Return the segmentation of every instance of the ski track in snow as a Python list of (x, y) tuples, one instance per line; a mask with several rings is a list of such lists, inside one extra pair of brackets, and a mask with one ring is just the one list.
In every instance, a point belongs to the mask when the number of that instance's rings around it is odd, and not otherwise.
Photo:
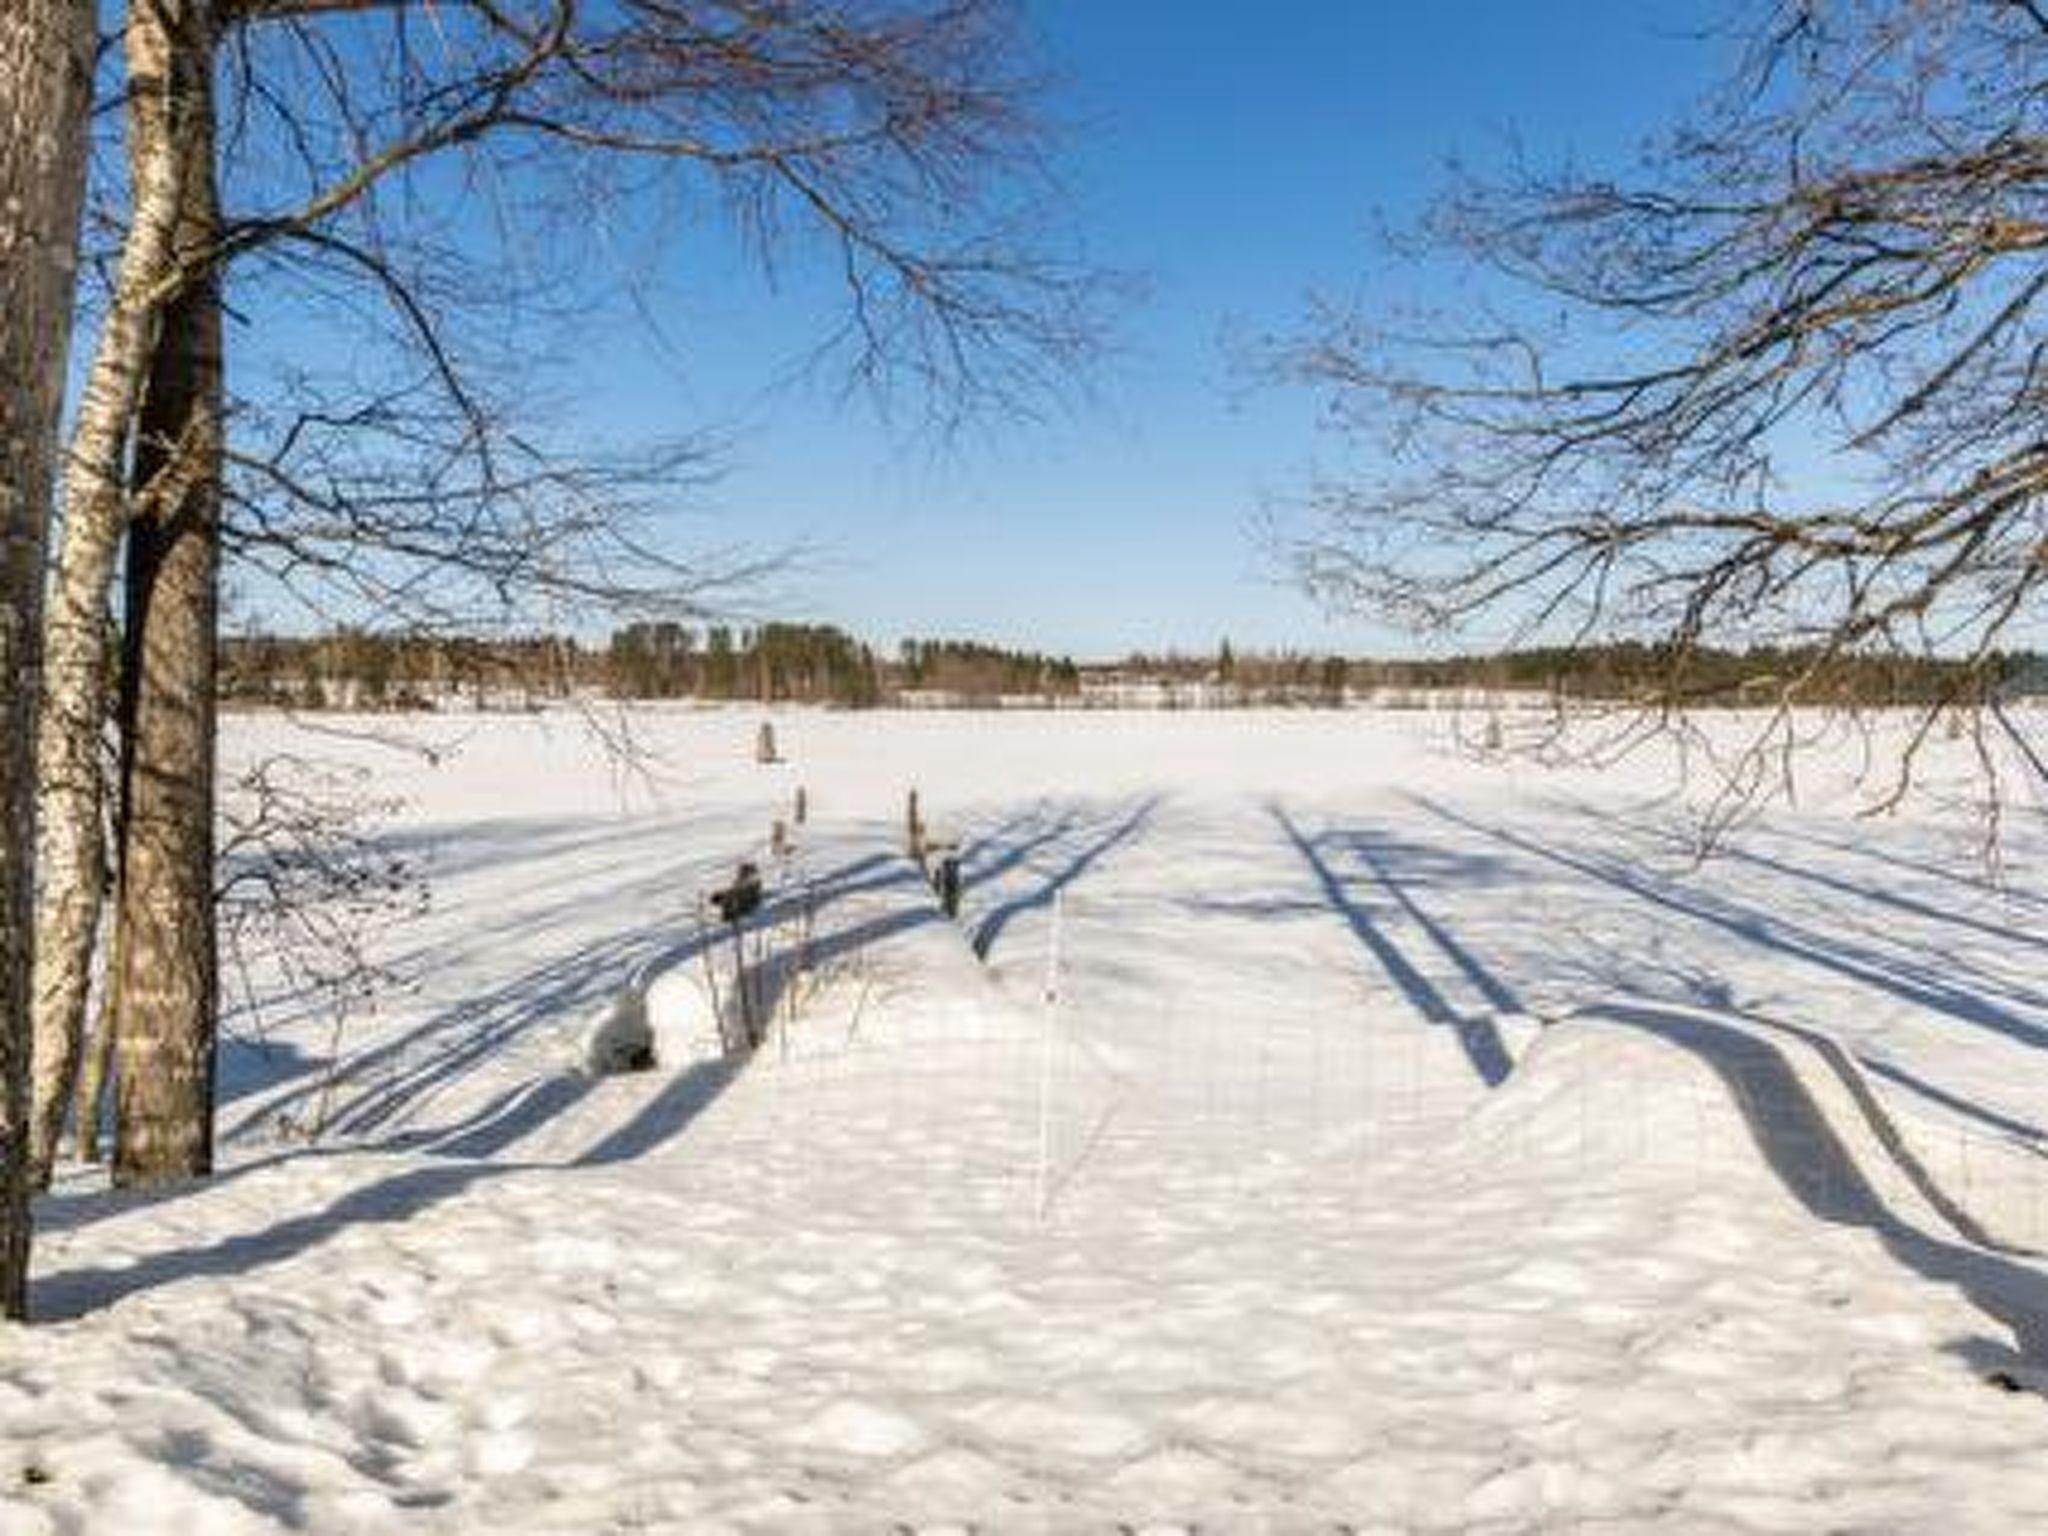
[[(619, 784), (574, 728), (546, 720), (412, 724), (465, 742), (440, 768), (386, 768), (415, 805), (399, 835), (435, 861), (436, 908), (397, 937), (411, 991), (353, 1030), (320, 1145), (277, 1133), (319, 1112), (325, 1027), (272, 999), (266, 1044), (230, 1050), (223, 1176), (150, 1198), (96, 1193), (76, 1170), (43, 1205), (33, 1330), (10, 1333), (0, 1365), (0, 1532), (926, 1530), (2028, 1530), (2048, 1517), (2048, 1403), (2033, 1390), (2048, 1360), (2048, 1188), (2034, 1135), (2048, 1119), (2048, 903), (2038, 819), (2014, 830), (2004, 891), (1976, 888), (1940, 810), (1873, 826), (1822, 807), (1773, 815), (1699, 869), (1671, 852), (1677, 813), (1655, 800), (1656, 766), (1554, 776), (1458, 758), (1423, 717), (778, 717), (785, 766), (751, 763), (752, 712), (652, 715), (670, 778)], [(758, 841), (801, 782), (814, 808), (776, 922), (809, 891), (820, 985), (745, 1067), (702, 1060), (598, 1079), (577, 1066), (589, 1022), (633, 975), (704, 973), (694, 899)], [(959, 926), (945, 923), (895, 844), (910, 783), (968, 879)], [(256, 752), (289, 727), (239, 720), (232, 749)]]

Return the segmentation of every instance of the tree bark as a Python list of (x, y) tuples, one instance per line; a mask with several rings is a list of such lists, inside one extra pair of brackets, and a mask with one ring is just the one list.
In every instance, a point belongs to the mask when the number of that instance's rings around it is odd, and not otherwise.
[(34, 1015), (36, 1074), (31, 1148), (38, 1179), (46, 1182), (75, 1087), (109, 868), (102, 820), (106, 804), (104, 746), (109, 690), (108, 599), (128, 510), (125, 470), (132, 426), (161, 324), (161, 299), (176, 270), (182, 186), (193, 160), (183, 148), (195, 112), (211, 116), (211, 0), (156, 0), (130, 7), (125, 42), (130, 89), (128, 154), (133, 206), (115, 286), (80, 401), (63, 483), (64, 520), (44, 631), (44, 689), (38, 743), (40, 900), (37, 910)]
[(0, 1316), (25, 1316), (29, 1236), (31, 1027), (29, 1005), (32, 954), (34, 737), (43, 559), (74, 294), (77, 245), (87, 158), (94, 14), (90, 0), (17, 0), (0, 10)]
[[(214, 861), (215, 638), (224, 427), (220, 276), (209, 270), (184, 286), (165, 308), (136, 425), (123, 658), (121, 847), (110, 1017), (115, 1018), (116, 1183), (131, 1186), (211, 1172), (217, 975), (213, 913)], [(177, 116), (180, 201), (172, 254), (179, 265), (203, 263), (220, 242), (212, 87), (214, 32), (211, 0), (187, 0), (174, 7), (171, 70), (181, 102)]]

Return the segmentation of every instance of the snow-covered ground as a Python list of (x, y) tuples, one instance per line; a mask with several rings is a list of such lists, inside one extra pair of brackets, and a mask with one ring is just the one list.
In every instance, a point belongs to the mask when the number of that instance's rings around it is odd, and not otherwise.
[[(382, 940), (404, 984), (332, 1046), (328, 1022), (283, 994), (238, 1020), (224, 1066), (224, 1174), (150, 1199), (103, 1194), (77, 1169), (42, 1206), (33, 1329), (8, 1333), (0, 1360), (0, 1532), (16, 1532), (1325, 1529), (2028, 1530), (2048, 1522), (2048, 1158), (2048, 832), (2024, 790), (2007, 813), (2001, 881), (1987, 886), (1968, 810), (1928, 796), (1887, 820), (1857, 820), (1831, 766), (1699, 866), (1663, 761), (1552, 771), (1461, 756), (1426, 714), (779, 715), (780, 764), (753, 761), (756, 713), (670, 711), (632, 719), (642, 761), (625, 769), (568, 716), (407, 721), (429, 759), (265, 719), (233, 722), (232, 758), (291, 748), (366, 762), (407, 807), (388, 839), (432, 869), (434, 904)], [(762, 848), (802, 785), (810, 810), (756, 940), (809, 963), (781, 982), (765, 1044), (744, 1066), (697, 1053), (706, 987), (730, 987), (723, 940), (706, 949), (699, 896)], [(664, 1050), (653, 1072), (590, 1075), (590, 1033), (637, 986)], [(958, 925), (944, 919), (899, 846), (908, 787), (966, 875)]]

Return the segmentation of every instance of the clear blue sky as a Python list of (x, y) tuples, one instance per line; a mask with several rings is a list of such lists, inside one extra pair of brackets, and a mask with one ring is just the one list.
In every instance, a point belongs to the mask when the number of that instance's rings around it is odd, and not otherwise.
[(1057, 158), (1080, 235), (1096, 261), (1140, 276), (1149, 292), (1122, 316), (1115, 354), (1068, 410), (1037, 423), (983, 430), (940, 451), (826, 390), (787, 384), (793, 366), (831, 317), (802, 280), (771, 293), (715, 235), (680, 240), (653, 300), (663, 345), (622, 304), (550, 392), (565, 404), (564, 430), (620, 442), (643, 434), (709, 428), (725, 437), (725, 474), (670, 525), (675, 543), (810, 544), (813, 559), (754, 602), (755, 615), (833, 620), (880, 644), (911, 634), (968, 636), (1092, 657), (1138, 648), (1283, 647), (1388, 652), (1403, 641), (1366, 623), (1331, 623), (1267, 569), (1251, 527), (1265, 501), (1299, 487), (1324, 453), (1309, 396), (1256, 388), (1234, 362), (1225, 338), (1288, 329), (1311, 290), (1378, 295), (1390, 279), (1370, 239), (1375, 219), (1411, 216), (1453, 155), (1484, 162), (1514, 133), (1534, 156), (1616, 164), (1718, 72), (1721, 47), (1694, 34), (1719, 8), (1700, 0), (1281, 0), (1262, 6), (1189, 0), (1032, 0), (1066, 133)]

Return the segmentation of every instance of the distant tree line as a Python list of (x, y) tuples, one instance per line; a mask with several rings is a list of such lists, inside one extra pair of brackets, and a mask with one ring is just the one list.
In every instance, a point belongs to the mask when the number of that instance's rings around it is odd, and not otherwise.
[[(535, 708), (568, 697), (784, 702), (858, 708), (905, 702), (973, 707), (1005, 700), (1172, 707), (1333, 706), (1371, 700), (1394, 705), (1440, 692), (1508, 692), (1577, 700), (1665, 699), (1675, 676), (1684, 682), (1678, 702), (1708, 707), (1758, 702), (1789, 672), (1815, 669), (1812, 656), (1788, 649), (1692, 650), (1679, 671), (1659, 646), (1623, 643), (1420, 659), (1369, 659), (1296, 651), (1238, 652), (1227, 641), (1212, 653), (1137, 653), (1113, 663), (1091, 663), (971, 641), (902, 640), (892, 661), (834, 625), (771, 623), (753, 627), (646, 622), (621, 627), (599, 648), (562, 635), (483, 637), (383, 633), (348, 627), (313, 637), (246, 636), (223, 641), (219, 680), (223, 700), (240, 705), (324, 709)], [(1836, 657), (1819, 667), (1810, 697), (1817, 703), (1864, 707), (1926, 705), (1944, 698), (1962, 661), (1877, 654)], [(2018, 651), (1998, 658), (1999, 674), (2010, 693), (2048, 694), (2048, 655)]]
[[(1570, 700), (1655, 700), (1702, 707), (1741, 705), (1769, 698), (1786, 675), (1811, 675), (1805, 696), (1813, 704), (1866, 707), (1925, 705), (1950, 697), (1960, 671), (1983, 662), (1885, 653), (1849, 654), (1825, 658), (1794, 648), (1756, 647), (1740, 651), (1695, 647), (1676, 660), (1666, 647), (1632, 642), (1410, 659), (1372, 659), (1295, 651), (1239, 652), (1227, 640), (1213, 653), (1134, 654), (1111, 668), (1084, 667), (1081, 676), (1090, 683), (1110, 673), (1130, 685), (1169, 684), (1181, 690), (1167, 702), (1202, 701), (1222, 705), (1337, 704), (1366, 697), (1399, 703), (1399, 696), (1458, 691), (1537, 693)], [(1993, 657), (1994, 677), (2011, 694), (2048, 694), (2048, 654), (2015, 652)]]
[(597, 658), (573, 638), (548, 635), (485, 637), (381, 633), (363, 629), (343, 628), (312, 637), (258, 635), (223, 638), (218, 669), (218, 691), (223, 703), (302, 709), (423, 710), (459, 702), (481, 707), (539, 703), (589, 689)]
[(1160, 701), (1168, 707), (1198, 704), (1238, 706), (1261, 705), (1343, 705), (1353, 687), (1373, 685), (1366, 673), (1379, 664), (1337, 655), (1288, 650), (1238, 653), (1227, 640), (1212, 655), (1136, 652), (1111, 668), (1089, 668), (1090, 680), (1099, 687), (1111, 679), (1127, 688), (1163, 684), (1174, 689)]
[(348, 627), (313, 636), (249, 635), (222, 641), (219, 690), (223, 701), (245, 706), (383, 711), (459, 706), (522, 708), (573, 696), (642, 699), (752, 700), (864, 708), (896, 701), (908, 690), (968, 704), (1009, 696), (1073, 695), (1080, 685), (1074, 661), (967, 642), (905, 641), (893, 662), (836, 626), (778, 622), (746, 627), (658, 622), (633, 623), (614, 631), (602, 648), (562, 635), (483, 637), (387, 633)]
[(1019, 651), (968, 641), (908, 639), (900, 643), (897, 676), (900, 690), (926, 691), (975, 699), (1005, 696), (1074, 696), (1080, 691), (1081, 668), (1069, 658)]
[[(1529, 649), (1488, 656), (1374, 664), (1396, 686), (1544, 692), (1569, 699), (1650, 700), (1682, 706), (1732, 705), (1774, 701), (1788, 676), (1806, 677), (1801, 699), (1815, 706), (1877, 707), (1936, 704), (1954, 697), (1959, 676), (1983, 662), (1882, 652), (1823, 657), (1808, 649), (1762, 646), (1737, 651), (1692, 646), (1680, 657), (1667, 645), (1621, 642), (1607, 645)], [(2018, 690), (2041, 686), (2044, 657), (2018, 653), (1993, 659), (1993, 674)]]
[(805, 702), (860, 708), (879, 704), (883, 695), (882, 668), (872, 650), (835, 626), (771, 622), (750, 630), (711, 625), (703, 634), (677, 622), (631, 624), (613, 634), (606, 654), (601, 687), (612, 697), (637, 699), (688, 698)]

